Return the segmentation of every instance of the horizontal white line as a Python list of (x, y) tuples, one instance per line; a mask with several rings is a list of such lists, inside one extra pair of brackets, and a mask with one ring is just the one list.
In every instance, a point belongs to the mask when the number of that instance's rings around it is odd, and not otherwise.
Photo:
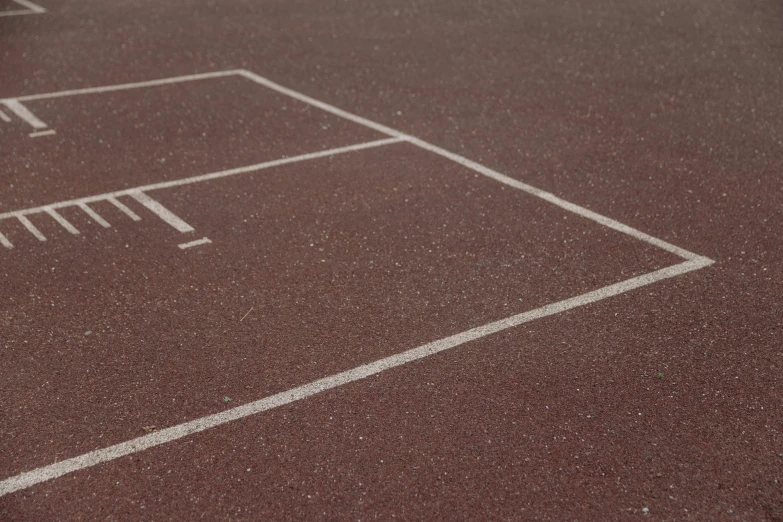
[(29, 137), (33, 138), (38, 137), (47, 136), (56, 134), (56, 131), (52, 129), (48, 129), (50, 130), (39, 131), (31, 133), (29, 133)]
[(184, 250), (185, 249), (205, 244), (209, 244), (213, 242), (209, 239), (210, 238), (205, 237), (204, 238), (181, 244), (178, 245), (179, 248)]
[(285, 158), (227, 170), (175, 180), (157, 183), (91, 196), (53, 203), (41, 206), (15, 211), (0, 213), (0, 219), (4, 219), (21, 214), (25, 215), (41, 212), (47, 207), (54, 208), (59, 208), (105, 200), (133, 194), (139, 192), (145, 192), (179, 186), (257, 171), (273, 167), (315, 159), (397, 143), (403, 140), (399, 138), (388, 138), (375, 141), (368, 142)]
[(17, 99), (5, 99), (0, 101), (1, 103), (5, 105), (8, 109), (30, 125), (35, 129), (44, 129), (48, 126), (38, 118)]
[(190, 232), (195, 229), (164, 206), (144, 193), (139, 191), (129, 194), (135, 199), (165, 222), (181, 233)]
[(230, 70), (214, 72), (186, 75), (155, 80), (112, 85), (68, 90), (46, 93), (23, 96), (14, 99), (22, 101), (47, 99), (87, 94), (96, 94), (124, 90), (168, 85), (185, 82), (238, 75), (239, 71)]
[(0, 496), (5, 495), (83, 469), (139, 452), (221, 425), (310, 397), (314, 395), (444, 351), (530, 321), (549, 316), (592, 303), (707, 266), (712, 262), (703, 257), (691, 260), (583, 294), (459, 333), (346, 371), (322, 378), (292, 389), (218, 413), (206, 416), (111, 446), (13, 476), (0, 482)]

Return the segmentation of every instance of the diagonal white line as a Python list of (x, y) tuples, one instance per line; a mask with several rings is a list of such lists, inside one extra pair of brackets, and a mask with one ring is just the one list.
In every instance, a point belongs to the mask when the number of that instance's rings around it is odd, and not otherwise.
[(600, 301), (650, 284), (695, 270), (711, 264), (711, 260), (699, 258), (652, 272), (526, 312), (480, 326), (352, 369), (319, 379), (298, 387), (218, 413), (206, 416), (130, 440), (10, 477), (0, 482), (0, 496), (8, 494), (83, 469), (139, 452), (218, 426), (304, 399), (322, 392), (339, 387), (430, 356), (461, 345), (528, 322)]
[(47, 207), (58, 208), (95, 202), (141, 192), (145, 192), (179, 186), (253, 172), (278, 166), (331, 156), (378, 147), (403, 141), (399, 138), (388, 138), (379, 140), (330, 149), (256, 164), (187, 178), (162, 182), (96, 195), (48, 204), (43, 206), (27, 208), (22, 210), (0, 213), (0, 219), (4, 219), (22, 214), (30, 214), (40, 212)]
[(76, 204), (96, 222), (106, 229), (111, 227), (110, 223), (109, 223), (96, 212), (85, 203), (83, 202)]

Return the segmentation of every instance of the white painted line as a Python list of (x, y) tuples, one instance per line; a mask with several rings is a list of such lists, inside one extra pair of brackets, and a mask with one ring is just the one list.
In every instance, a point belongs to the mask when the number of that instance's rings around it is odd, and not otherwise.
[(185, 82), (239, 75), (239, 71), (233, 70), (186, 75), (155, 80), (113, 85), (68, 90), (34, 95), (21, 96), (14, 99), (22, 101), (46, 99), (88, 94), (98, 94), (116, 91), (151, 87), (169, 85)]
[(21, 214), (18, 214), (16, 217), (39, 241), (46, 241), (46, 237), (30, 222), (28, 218)]
[(654, 237), (583, 207), (564, 200), (548, 192), (536, 188), (439, 147), (414, 137), (325, 103), (280, 85), (250, 71), (240, 70), (240, 74), (253, 81), (287, 96), (319, 108), (325, 111), (353, 122), (392, 136), (403, 139), (419, 147), (447, 158), (476, 172), (545, 200), (557, 206), (625, 234), (675, 254), (687, 260), (695, 259), (701, 257), (696, 254)]
[(109, 228), (112, 226), (85, 203), (78, 203), (77, 205), (96, 222), (105, 228)]
[(1, 119), (6, 122), (11, 122), (11, 118), (6, 114), (2, 111), (0, 111), (0, 119)]
[(254, 82), (292, 98), (319, 108), (325, 111), (353, 122), (373, 129), (387, 135), (399, 138), (408, 139), (410, 136), (391, 128), (320, 101), (276, 83), (264, 77), (246, 70), (240, 70), (236, 72)]
[(72, 234), (76, 235), (80, 234), (79, 230), (77, 229), (68, 221), (53, 208), (48, 207), (44, 210), (52, 217), (62, 226), (68, 231)]
[(0, 497), (67, 474), (136, 453), (212, 428), (275, 408), (302, 400), (314, 395), (351, 383), (490, 335), (528, 322), (600, 301), (659, 281), (680, 275), (710, 265), (712, 261), (702, 257), (681, 263), (532, 310), (481, 326), (342, 372), (338, 373), (268, 397), (214, 414), (206, 416), (117, 444), (10, 477), (0, 482)]
[(30, 125), (35, 129), (43, 129), (48, 128), (46, 124), (38, 118), (16, 99), (2, 99), (0, 103), (4, 104), (8, 109)]
[(0, 244), (9, 249), (13, 248), (13, 244), (1, 233), (0, 234)]
[(256, 164), (182, 179), (156, 183), (128, 189), (70, 200), (53, 203), (47, 205), (15, 211), (0, 213), (0, 220), (15, 216), (19, 214), (30, 214), (42, 211), (47, 207), (54, 208), (61, 208), (86, 203), (90, 203), (128, 195), (132, 196), (135, 193), (169, 188), (257, 171), (278, 166), (326, 157), (383, 146), (404, 141), (399, 138), (387, 138), (379, 140), (311, 153)]
[(475, 162), (419, 139), (411, 137), (407, 140), (413, 144), (444, 157), (486, 176), (540, 198), (568, 211), (622, 233), (667, 251), (688, 260), (699, 258), (699, 255), (647, 234), (617, 221), (575, 204), (569, 202), (551, 193), (541, 190), (495, 171)]
[(120, 210), (133, 220), (136, 221), (140, 221), (141, 219), (137, 214), (114, 197), (109, 197), (106, 199), (113, 204)]
[(182, 233), (194, 231), (194, 228), (192, 227), (162, 205), (148, 196), (143, 192), (138, 191), (130, 193), (131, 196), (175, 229)]
[(178, 245), (179, 248), (184, 250), (185, 249), (205, 244), (209, 244), (212, 243), (210, 239), (205, 237), (204, 238), (181, 244)]
[(46, 9), (28, 0), (12, 0), (15, 2), (27, 8), (31, 11), (35, 13), (45, 13)]
[(29, 137), (33, 138), (38, 137), (47, 136), (56, 134), (56, 131), (52, 129), (48, 130), (34, 132), (29, 134)]

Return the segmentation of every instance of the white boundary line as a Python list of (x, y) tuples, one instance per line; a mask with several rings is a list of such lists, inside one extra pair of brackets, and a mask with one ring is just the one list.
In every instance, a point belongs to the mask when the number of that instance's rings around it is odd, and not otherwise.
[(490, 335), (531, 321), (583, 306), (707, 266), (712, 262), (703, 258), (688, 261), (617, 283), (567, 299), (481, 326), (387, 357), (267, 397), (259, 400), (167, 428), (156, 432), (10, 477), (0, 482), (0, 497), (67, 474), (136, 453), (215, 427), (307, 398), (316, 394), (351, 383)]
[(348, 120), (394, 137), (403, 139), (424, 149), (442, 156), (471, 169), (476, 172), (543, 199), (568, 211), (675, 254), (685, 259), (695, 259), (701, 257), (696, 254), (644, 233), (638, 230), (578, 205), (566, 201), (548, 192), (536, 188), (488, 168), (461, 156), (429, 143), (386, 126), (348, 112), (287, 88), (249, 71), (241, 70), (240, 74), (257, 83), (283, 94)]
[(4, 121), (5, 122), (9, 123), (12, 121), (10, 117), (4, 112), (0, 110), (0, 119)]
[(41, 233), (39, 229), (33, 225), (31, 221), (25, 216), (21, 214), (17, 214), (15, 217), (22, 223), (27, 230), (35, 236), (38, 240), (43, 242), (47, 240), (45, 236)]
[(150, 184), (142, 186), (91, 196), (58, 202), (20, 210), (0, 213), (0, 220), (23, 215), (39, 213), (47, 208), (60, 208), (100, 201), (115, 199), (121, 196), (132, 196), (137, 193), (169, 188), (257, 171), (273, 167), (351, 152), (402, 142), (400, 138), (387, 138), (384, 139), (299, 155), (237, 168), (175, 180)]
[(0, 102), (11, 99), (19, 101), (24, 101), (48, 99), (77, 95), (107, 93), (115, 91), (176, 84), (184, 82), (224, 77), (238, 75), (242, 71), (234, 70), (228, 70), (179, 76), (147, 81), (77, 89), (54, 92), (32, 95), (21, 96), (3, 99)]
[[(319, 379), (295, 388), (215, 414), (209, 415), (124, 442), (13, 476), (0, 482), (0, 496), (4, 495), (83, 469), (179, 439), (239, 419), (304, 399), (311, 396), (435, 354), (539, 318), (546, 317), (589, 304), (705, 267), (713, 263), (710, 259), (693, 253), (531, 186), (518, 181), (444, 149), (291, 90), (248, 71), (237, 71), (242, 75), (264, 86), (354, 122), (391, 136), (391, 140), (384, 140), (341, 148), (343, 153), (403, 140), (454, 161), (481, 174), (541, 198), (564, 209), (682, 257), (683, 262), (526, 312), (480, 326), (343, 372)], [(142, 191), (176, 186), (334, 154), (337, 149), (326, 151), (176, 181), (160, 183), (137, 188), (10, 213), (0, 214), (0, 218), (13, 215), (23, 222), (27, 221), (23, 214), (76, 203), (81, 206), (88, 201), (106, 199), (128, 194), (135, 197)], [(16, 98), (20, 100), (100, 92), (145, 86), (164, 85), (181, 80), (171, 79), (153, 81)], [(214, 73), (211, 77), (229, 75), (237, 72)], [(206, 75), (192, 75), (187, 79), (201, 79)]]

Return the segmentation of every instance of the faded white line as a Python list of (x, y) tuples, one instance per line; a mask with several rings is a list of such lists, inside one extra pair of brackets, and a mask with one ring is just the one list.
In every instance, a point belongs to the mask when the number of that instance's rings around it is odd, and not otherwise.
[(56, 134), (56, 131), (52, 129), (48, 130), (34, 132), (29, 134), (29, 137), (33, 138), (52, 135)]
[(35, 129), (43, 129), (48, 128), (46, 124), (38, 118), (22, 104), (20, 103), (18, 99), (2, 99), (0, 103), (4, 104), (8, 109), (30, 125)]
[(6, 122), (11, 122), (11, 118), (6, 114), (2, 111), (0, 111), (0, 119), (1, 119)]
[(44, 209), (46, 212), (70, 233), (76, 235), (80, 234), (79, 230), (77, 229), (68, 221), (53, 208), (48, 207)]
[(134, 221), (139, 221), (142, 219), (138, 215), (129, 208), (114, 197), (108, 197), (107, 200), (109, 201)]
[(28, 218), (21, 214), (18, 214), (16, 217), (25, 227), (30, 232), (40, 241), (46, 241), (46, 237), (41, 233), (39, 229), (36, 228)]
[(368, 142), (285, 158), (227, 170), (175, 180), (157, 183), (86, 197), (53, 203), (47, 205), (15, 211), (0, 213), (0, 219), (12, 217), (18, 214), (31, 214), (43, 211), (45, 207), (59, 208), (105, 200), (133, 194), (139, 192), (145, 192), (185, 185), (253, 172), (269, 168), (357, 151), (383, 146), (404, 141), (399, 138), (387, 138), (379, 140)]
[(12, 0), (15, 2), (27, 8), (31, 11), (35, 13), (45, 13), (46, 9), (28, 0)]
[(185, 249), (205, 244), (209, 244), (212, 243), (210, 239), (206, 237), (203, 238), (198, 240), (196, 240), (192, 241), (178, 245), (179, 248), (184, 250)]
[(699, 258), (697, 254), (676, 246), (576, 204), (571, 203), (548, 192), (544, 191), (488, 168), (475, 162), (417, 138), (320, 101), (281, 85), (261, 76), (243, 69), (240, 74), (251, 80), (275, 91), (305, 103), (312, 105), (337, 116), (380, 132), (403, 139), (419, 147), (449, 159), (476, 172), (545, 200), (559, 207), (627, 235), (675, 254), (687, 260)]
[(13, 476), (0, 482), (0, 496), (8, 494), (83, 469), (139, 452), (215, 427), (307, 398), (316, 394), (351, 383), (490, 335), (528, 322), (600, 301), (650, 284), (695, 270), (711, 264), (711, 260), (701, 257), (602, 288), (459, 333), (346, 371), (322, 378), (292, 389), (218, 413), (206, 416), (111, 446)]
[(13, 248), (13, 244), (6, 238), (6, 236), (1, 233), (0, 234), (0, 244), (9, 249)]
[(112, 85), (68, 90), (16, 97), (16, 100), (24, 101), (56, 98), (76, 95), (91, 94), (97, 94), (117, 91), (168, 85), (192, 81), (224, 77), (238, 75), (239, 71), (231, 70), (187, 75), (154, 80)]
[(131, 196), (148, 209), (157, 215), (161, 219), (177, 230), (182, 233), (194, 231), (194, 228), (166, 208), (161, 204), (144, 193), (139, 191), (130, 193)]
[(110, 223), (109, 223), (96, 212), (85, 203), (78, 203), (77, 205), (96, 222), (106, 229), (111, 227)]

